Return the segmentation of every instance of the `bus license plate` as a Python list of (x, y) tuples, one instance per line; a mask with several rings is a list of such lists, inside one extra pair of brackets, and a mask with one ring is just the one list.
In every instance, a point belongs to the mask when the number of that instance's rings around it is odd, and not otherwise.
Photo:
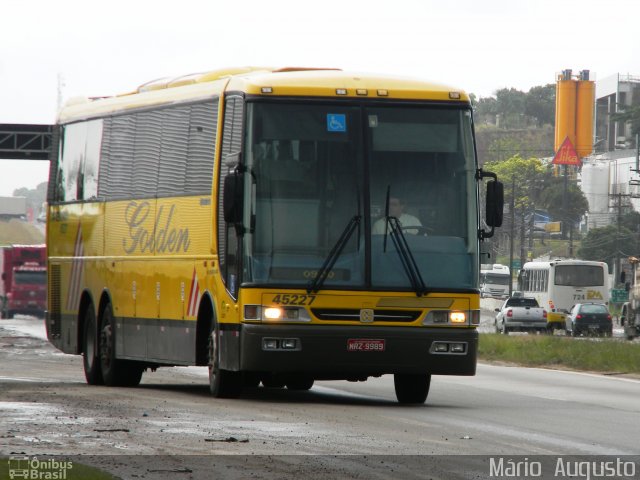
[(348, 351), (375, 352), (380, 352), (385, 350), (385, 339), (348, 339), (347, 346)]

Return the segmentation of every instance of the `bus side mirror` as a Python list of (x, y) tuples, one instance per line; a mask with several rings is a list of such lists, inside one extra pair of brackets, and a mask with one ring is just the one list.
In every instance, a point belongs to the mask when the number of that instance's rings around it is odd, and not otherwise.
[(224, 218), (225, 222), (237, 225), (242, 223), (243, 217), (244, 179), (244, 175), (237, 166), (224, 179), (223, 206)]
[(491, 227), (501, 227), (503, 220), (504, 198), (504, 188), (502, 182), (494, 180), (487, 182), (486, 207), (486, 216), (485, 216), (487, 225)]

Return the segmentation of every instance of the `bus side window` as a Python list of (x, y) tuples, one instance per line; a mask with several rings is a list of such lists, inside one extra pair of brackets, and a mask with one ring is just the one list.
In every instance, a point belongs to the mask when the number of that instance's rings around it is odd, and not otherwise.
[(81, 170), (81, 167), (84, 162), (86, 135), (86, 122), (82, 122), (73, 124), (66, 125), (63, 130), (63, 139), (61, 151), (61, 156), (58, 168), (57, 178), (58, 182), (57, 200), (62, 201), (73, 201), (77, 200), (79, 191), (81, 192), (81, 187), (78, 182)]

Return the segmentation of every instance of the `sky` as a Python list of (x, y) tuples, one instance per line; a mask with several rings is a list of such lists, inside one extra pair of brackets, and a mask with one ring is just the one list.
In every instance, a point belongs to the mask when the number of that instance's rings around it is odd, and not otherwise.
[[(328, 0), (309, 2), (297, 0), (245, 0), (241, 2), (218, 0), (95, 0), (2, 0), (2, 26), (0, 30), (0, 123), (54, 123), (59, 105), (76, 96), (104, 96), (127, 92), (152, 79), (238, 66), (284, 66), (333, 67), (348, 71), (389, 74), (414, 77), (453, 85), (479, 97), (489, 97), (502, 88), (515, 88), (526, 92), (532, 87), (555, 82), (556, 74), (564, 69), (589, 70), (601, 79), (619, 73), (640, 76), (640, 37), (636, 26), (640, 15), (639, 0), (463, 0)], [(48, 162), (0, 160), (0, 196), (12, 195), (15, 188), (33, 188), (48, 178)]]

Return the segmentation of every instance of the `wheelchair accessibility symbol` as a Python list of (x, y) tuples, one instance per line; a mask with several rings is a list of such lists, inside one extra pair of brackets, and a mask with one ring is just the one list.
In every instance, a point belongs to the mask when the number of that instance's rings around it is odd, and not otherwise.
[(332, 132), (346, 132), (346, 114), (327, 114), (327, 131)]

